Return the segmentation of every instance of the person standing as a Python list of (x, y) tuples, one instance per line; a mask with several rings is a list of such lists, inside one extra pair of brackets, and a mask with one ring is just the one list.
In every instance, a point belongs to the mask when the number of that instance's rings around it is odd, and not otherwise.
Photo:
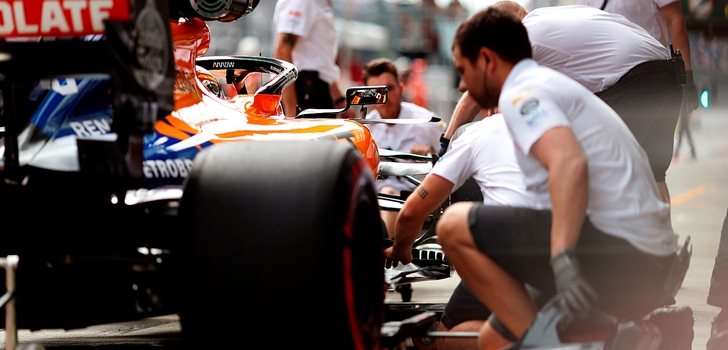
[(643, 28), (666, 47), (670, 48), (680, 54), (684, 62), (685, 76), (682, 103), (679, 118), (678, 149), (682, 140), (683, 132), (687, 135), (692, 157), (696, 158), (689, 128), (689, 123), (691, 115), (698, 106), (699, 98), (693, 75), (691, 60), (691, 53), (688, 32), (680, 1), (676, 0), (576, 0), (575, 4), (582, 4), (597, 7), (611, 13), (619, 14)]
[[(366, 124), (379, 148), (412, 153), (421, 155), (436, 154), (440, 151), (439, 135), (444, 131), (444, 127), (441, 123), (429, 122), (431, 118), (436, 117), (434, 112), (410, 102), (403, 101), (403, 91), (404, 85), (400, 79), (398, 71), (393, 61), (386, 58), (379, 58), (369, 61), (365, 66), (363, 74), (365, 85), (384, 85), (388, 90), (388, 99), (386, 104), (373, 105), (365, 118), (370, 119), (422, 119), (423, 123), (405, 124)], [(403, 178), (396, 177), (377, 180), (376, 185), (378, 192), (393, 195), (402, 195), (402, 191), (412, 191), (416, 186)], [(398, 212), (383, 210), (381, 214), (388, 232), (388, 236), (392, 237), (394, 225)]]
[(298, 69), (298, 77), (293, 85), (284, 90), (282, 94), (282, 103), (286, 117), (294, 117), (301, 110), (312, 108), (339, 108), (344, 106), (346, 101), (338, 86), (338, 81), (340, 77), (340, 70), (336, 62), (338, 51), (337, 31), (335, 24), (332, 0), (278, 0), (274, 12), (274, 20), (276, 35), (273, 57), (293, 63)]
[(645, 153), (617, 113), (581, 84), (554, 70), (541, 66), (532, 59), (532, 51), (526, 28), (515, 16), (491, 7), (476, 14), (461, 24), (456, 33), (452, 48), (455, 66), (462, 75), (461, 91), (466, 90), (481, 108), (500, 108), (515, 144), (517, 160), (523, 172), (527, 188), (551, 204), (550, 210), (485, 205), (478, 203), (459, 202), (447, 208), (437, 224), (437, 234), (446, 256), (470, 290), (493, 314), (480, 332), (479, 348), (498, 348), (522, 337), (536, 316), (538, 308), (525, 289), (525, 283), (535, 288), (546, 297), (553, 297), (563, 316), (563, 329), (589, 316), (591, 308), (596, 308), (623, 319), (638, 319), (667, 300), (663, 287), (678, 251), (677, 236), (670, 225), (668, 204), (662, 201)]

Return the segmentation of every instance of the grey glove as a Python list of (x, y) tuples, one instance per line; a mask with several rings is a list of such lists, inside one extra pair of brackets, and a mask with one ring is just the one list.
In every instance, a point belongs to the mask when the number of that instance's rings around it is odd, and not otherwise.
[(699, 104), (699, 95), (697, 89), (695, 85), (692, 71), (686, 71), (686, 83), (683, 87), (683, 102), (684, 110), (688, 112), (688, 113), (693, 111), (698, 108)]
[(563, 250), (551, 259), (551, 263), (555, 279), (557, 303), (564, 316), (560, 325), (562, 327), (566, 327), (574, 321), (584, 319), (588, 314), (593, 304), (597, 298), (596, 292), (582, 276), (573, 248), (569, 248)]

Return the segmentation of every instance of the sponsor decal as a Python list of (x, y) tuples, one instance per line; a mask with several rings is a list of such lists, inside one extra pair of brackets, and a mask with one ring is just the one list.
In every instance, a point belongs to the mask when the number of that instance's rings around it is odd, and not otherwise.
[(101, 34), (105, 32), (104, 20), (117, 20), (124, 21), (129, 20), (129, 5), (128, 0), (0, 0), (0, 37), (28, 37), (51, 36), (78, 36), (90, 34)]
[(520, 109), (520, 113), (524, 118), (526, 122), (529, 126), (533, 126), (538, 120), (542, 118), (545, 114), (539, 105), (539, 100), (536, 98), (530, 98), (525, 100), (522, 104)]
[(192, 160), (184, 158), (174, 158), (176, 159), (156, 160), (147, 160), (143, 161), (143, 173), (146, 178), (184, 178), (189, 175), (192, 165)]
[(75, 135), (79, 137), (83, 137), (98, 136), (107, 134), (111, 132), (111, 127), (108, 119), (91, 119), (75, 122), (69, 122), (69, 125), (75, 134)]
[(139, 85), (151, 91), (157, 88), (164, 79), (167, 70), (169, 53), (168, 47), (162, 38), (166, 38), (167, 25), (152, 0), (147, 0), (146, 4), (137, 17), (135, 30), (136, 38), (136, 49), (135, 54), (142, 69), (134, 69), (133, 74)]
[(229, 61), (227, 62), (213, 62), (213, 68), (235, 68), (235, 62)]

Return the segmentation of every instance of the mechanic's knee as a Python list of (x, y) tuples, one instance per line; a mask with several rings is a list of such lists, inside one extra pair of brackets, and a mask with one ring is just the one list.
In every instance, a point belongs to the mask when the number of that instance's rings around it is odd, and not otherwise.
[(491, 350), (502, 349), (512, 343), (496, 330), (487, 322), (482, 328), (478, 340), (478, 349), (484, 349)]
[(457, 240), (460, 235), (469, 233), (468, 216), (471, 208), (473, 204), (470, 202), (459, 202), (453, 204), (445, 210), (445, 211), (438, 221), (436, 229), (438, 239), (442, 245), (447, 245), (453, 243)]
[[(442, 350), (469, 349), (475, 349), (477, 346), (478, 336), (468, 337), (467, 336), (461, 337), (446, 337), (439, 337), (436, 339), (437, 349)], [(473, 332), (476, 334), (480, 332), (486, 320), (469, 320), (454, 326), (453, 328), (449, 328), (441, 323), (438, 324), (438, 331), (445, 332)]]

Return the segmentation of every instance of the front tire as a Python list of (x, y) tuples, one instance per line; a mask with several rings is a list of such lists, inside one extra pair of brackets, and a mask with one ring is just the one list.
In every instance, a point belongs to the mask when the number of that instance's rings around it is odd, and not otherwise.
[[(371, 173), (356, 149), (344, 143), (298, 141), (294, 142), (246, 142), (217, 145), (201, 152), (196, 158), (182, 198), (180, 213), (184, 243), (183, 256), (185, 296), (181, 303), (180, 315), (184, 337), (196, 344), (230, 344), (235, 341), (245, 342), (254, 337), (278, 348), (318, 344), (332, 345), (335, 349), (370, 349), (378, 346), (382, 317), (384, 293), (382, 238), (378, 206)], [(222, 319), (242, 320), (238, 322), (222, 322)]]

